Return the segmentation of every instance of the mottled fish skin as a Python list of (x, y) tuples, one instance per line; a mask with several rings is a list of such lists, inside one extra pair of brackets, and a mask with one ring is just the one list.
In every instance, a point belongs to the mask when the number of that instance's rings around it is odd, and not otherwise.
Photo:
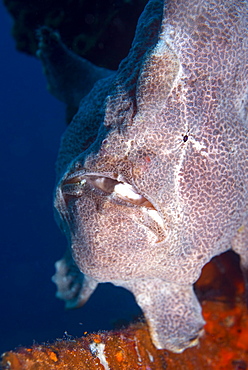
[[(59, 223), (67, 236), (72, 256), (84, 278), (77, 271), (73, 260), (67, 256), (58, 262), (54, 280), (58, 287), (58, 295), (72, 306), (83, 304), (100, 282), (109, 282), (130, 289), (145, 314), (155, 346), (177, 352), (197, 344), (204, 325), (200, 305), (193, 291), (193, 284), (199, 277), (202, 268), (212, 257), (232, 248), (240, 255), (242, 269), (247, 280), (248, 262), (248, 85), (247, 80), (248, 2), (240, 0), (170, 0), (166, 1), (150, 0), (139, 20), (135, 37), (129, 55), (120, 65), (116, 75), (98, 81), (91, 91), (82, 101), (77, 114), (63, 137), (57, 164), (58, 175), (55, 202)], [(95, 128), (87, 137), (92, 123)]]

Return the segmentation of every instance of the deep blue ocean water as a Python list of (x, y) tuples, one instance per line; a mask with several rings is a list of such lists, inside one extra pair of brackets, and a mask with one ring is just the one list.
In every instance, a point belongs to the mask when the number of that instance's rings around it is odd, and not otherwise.
[(15, 50), (15, 43), (11, 36), (12, 21), (2, 3), (0, 3), (0, 29), (1, 57), (0, 62), (1, 88), (0, 104), (1, 118), (0, 133), (1, 199), (0, 280), (0, 353), (15, 348), (20, 345), (30, 346), (35, 342), (52, 341), (63, 336), (65, 332), (73, 336), (80, 336), (86, 331), (93, 331), (113, 328), (116, 322), (129, 321), (141, 312), (135, 303), (131, 294), (123, 289), (114, 287), (110, 284), (101, 284), (87, 304), (80, 310), (64, 311), (63, 302), (55, 298), (55, 286), (51, 281), (51, 277), (54, 273), (54, 262), (62, 257), (66, 246), (66, 239), (60, 232), (53, 218), (52, 197), (55, 178), (54, 165), (59, 145), (60, 137), (65, 128), (65, 106), (48, 93), (40, 62), (33, 57), (27, 56)]

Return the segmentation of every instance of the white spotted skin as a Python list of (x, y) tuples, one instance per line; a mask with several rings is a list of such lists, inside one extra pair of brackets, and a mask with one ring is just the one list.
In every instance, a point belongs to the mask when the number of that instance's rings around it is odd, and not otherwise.
[[(246, 273), (248, 266), (247, 238), (248, 234), (248, 127), (247, 112), (248, 108), (247, 85), (248, 2), (240, 0), (171, 0), (164, 4), (158, 0), (151, 0), (141, 16), (133, 44), (128, 56), (121, 64), (113, 82), (99, 81), (88, 96), (83, 99), (77, 114), (63, 137), (57, 165), (59, 179), (56, 191), (55, 205), (61, 227), (66, 233), (75, 262), (82, 273), (94, 282), (92, 286), (102, 282), (111, 282), (131, 290), (146, 317), (154, 344), (159, 348), (165, 348), (177, 352), (196, 344), (204, 326), (200, 305), (193, 291), (193, 284), (198, 278), (204, 265), (214, 256), (224, 252), (232, 247), (241, 257), (242, 269)], [(99, 131), (85, 151), (84, 127), (92, 121), (99, 123)], [(58, 270), (56, 284), (60, 287)]]

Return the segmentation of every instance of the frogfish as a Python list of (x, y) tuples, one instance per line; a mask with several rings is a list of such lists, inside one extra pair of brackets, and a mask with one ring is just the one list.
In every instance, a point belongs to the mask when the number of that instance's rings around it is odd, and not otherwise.
[(45, 26), (40, 28), (38, 56), (42, 62), (50, 91), (58, 98), (77, 111), (62, 138), (56, 166), (57, 178), (54, 199), (55, 217), (68, 242), (68, 248), (63, 258), (56, 263), (56, 272), (53, 279), (57, 286), (57, 296), (66, 302), (66, 307), (79, 307), (87, 301), (99, 283), (110, 282), (132, 292), (146, 319), (153, 343), (157, 348), (179, 352), (197, 344), (205, 329), (200, 304), (192, 287), (199, 277), (203, 266), (216, 256), (232, 248), (240, 257), (240, 264), (248, 291), (248, 59), (248, 0), (149, 0), (139, 19), (135, 35), (129, 52), (116, 72), (100, 67), (75, 54), (65, 46), (57, 32)]

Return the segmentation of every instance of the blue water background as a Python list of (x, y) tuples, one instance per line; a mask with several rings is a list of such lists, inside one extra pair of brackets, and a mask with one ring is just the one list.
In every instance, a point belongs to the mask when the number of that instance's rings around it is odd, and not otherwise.
[(125, 322), (131, 320), (140, 313), (131, 294), (123, 289), (114, 287), (110, 284), (101, 284), (87, 304), (81, 309), (65, 312), (63, 302), (55, 298), (55, 286), (51, 281), (51, 277), (54, 273), (54, 262), (63, 256), (66, 245), (66, 239), (60, 232), (53, 218), (52, 197), (55, 178), (54, 165), (61, 135), (65, 128), (65, 107), (47, 92), (45, 79), (43, 75), (40, 62), (36, 59), (16, 51), (14, 41), (11, 36), (12, 21), (2, 3), (0, 3), (1, 53), (0, 65), (1, 83), (0, 109), (1, 113), (0, 137), (1, 193), (1, 211), (0, 268), (1, 274), (0, 285), (0, 353), (15, 348), (20, 345), (30, 346), (35, 342), (48, 342), (62, 337), (66, 331), (68, 335), (79, 336), (88, 331), (113, 328), (116, 322)]

